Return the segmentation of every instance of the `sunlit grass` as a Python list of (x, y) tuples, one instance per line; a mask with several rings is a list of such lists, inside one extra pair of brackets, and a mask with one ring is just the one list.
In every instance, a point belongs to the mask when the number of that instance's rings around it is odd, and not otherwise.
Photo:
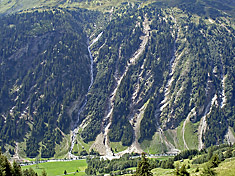
[(86, 160), (77, 160), (73, 161), (57, 162), (53, 162), (41, 163), (37, 165), (25, 166), (22, 167), (23, 170), (26, 169), (30, 168), (35, 169), (33, 170), (39, 174), (41, 174), (44, 169), (47, 173), (48, 176), (50, 176), (63, 175), (65, 170), (68, 172), (66, 173), (73, 173), (70, 175), (74, 175), (74, 171), (75, 173), (78, 169), (79, 173), (76, 173), (76, 175), (81, 175), (79, 176), (86, 175), (85, 172), (84, 172), (87, 166)]

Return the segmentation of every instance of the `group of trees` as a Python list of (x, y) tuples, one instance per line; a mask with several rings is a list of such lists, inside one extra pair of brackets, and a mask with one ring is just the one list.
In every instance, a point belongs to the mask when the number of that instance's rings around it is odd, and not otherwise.
[(121, 141), (124, 146), (129, 146), (132, 144), (133, 138), (133, 129), (127, 118), (126, 118), (130, 112), (129, 106), (131, 102), (132, 101), (130, 101), (133, 89), (131, 85), (132, 85), (130, 78), (130, 74), (128, 74), (122, 81), (116, 95), (115, 102), (115, 106), (113, 112), (112, 124), (110, 128), (109, 137), (110, 141), (114, 142), (118, 142)]
[(146, 158), (144, 153), (142, 153), (141, 161), (139, 162), (137, 167), (136, 172), (133, 176), (151, 176), (154, 174), (151, 172), (151, 168), (147, 158)]
[(185, 164), (183, 164), (180, 168), (179, 165), (176, 166), (175, 173), (176, 176), (187, 176), (191, 175), (187, 172)]
[(132, 159), (129, 154), (125, 154), (125, 155), (120, 158), (121, 159), (106, 160), (98, 158), (87, 158), (87, 162), (88, 166), (86, 170), (85, 171), (87, 175), (96, 175), (107, 173), (111, 173), (114, 171), (123, 171), (131, 167), (136, 167), (139, 160), (139, 158)]
[[(7, 157), (2, 154), (1, 149), (0, 151), (0, 176), (38, 176), (38, 175), (32, 168), (23, 170), (21, 169), (20, 165), (19, 165), (14, 161), (12, 165), (8, 160)], [(47, 174), (44, 169), (41, 176), (47, 176)]]
[(226, 120), (226, 118), (223, 111), (219, 106), (219, 108), (214, 105), (213, 104), (211, 111), (211, 112), (207, 117), (207, 123), (209, 128), (210, 129), (206, 131), (205, 136), (205, 143), (206, 147), (220, 143), (223, 143), (222, 139), (223, 140), (226, 133), (228, 129), (228, 124)]
[(20, 119), (19, 116), (20, 115), (16, 115), (14, 119), (8, 114), (6, 118), (6, 121), (0, 114), (0, 124), (1, 128), (0, 133), (0, 149), (1, 147), (3, 152), (4, 150), (4, 146), (7, 142), (8, 143), (14, 146), (14, 141), (20, 139), (22, 139), (29, 127), (28, 126), (24, 119)]
[[(195, 150), (187, 150), (182, 152), (176, 156), (174, 158), (175, 161), (182, 159), (191, 159), (195, 156), (199, 156), (198, 155), (200, 156), (195, 158), (197, 159), (193, 159), (192, 164), (200, 164), (205, 163), (202, 169), (201, 170), (201, 175), (211, 176), (216, 175), (214, 168), (218, 167), (220, 163), (226, 159), (227, 158), (231, 158), (229, 157), (235, 156), (235, 152), (231, 152), (234, 150), (234, 146), (231, 146), (223, 144), (224, 145), (213, 146), (209, 148), (206, 150), (199, 151)], [(176, 164), (175, 175), (181, 176), (179, 175), (190, 175), (189, 172), (187, 172), (185, 163), (180, 168), (178, 164), (177, 166)], [(199, 172), (199, 168), (198, 167), (195, 171), (195, 172)]]
[(224, 161), (227, 157), (228, 158), (235, 156), (235, 152), (232, 152), (234, 148), (234, 146), (232, 146), (225, 144), (221, 144), (223, 145), (213, 146), (209, 147), (207, 150), (203, 150), (199, 152), (200, 156), (193, 160), (192, 163), (193, 164), (201, 164), (207, 162), (211, 159), (214, 154), (216, 154), (218, 157), (220, 161)]
[[(212, 74), (212, 80), (216, 88), (220, 92), (216, 91), (215, 93), (219, 98), (220, 105), (212, 104), (210, 113), (207, 117), (208, 128), (205, 135), (205, 141), (206, 147), (213, 145), (220, 144), (223, 142), (225, 134), (227, 133), (229, 125), (234, 129), (234, 122), (233, 124), (235, 118), (234, 113), (235, 102), (234, 100), (235, 96), (234, 81), (235, 72), (234, 71), (234, 65), (235, 63), (233, 57), (235, 53), (233, 48), (235, 43), (234, 36), (235, 30), (228, 26), (229, 29), (231, 29), (231, 33), (223, 27), (218, 25), (214, 25), (206, 27), (205, 23), (201, 23), (200, 27), (201, 26), (207, 35), (208, 46), (210, 51), (210, 55), (213, 59), (213, 65), (216, 70), (214, 74)], [(230, 44), (225, 46), (223, 44), (225, 41)], [(218, 35), (221, 31), (224, 35)]]

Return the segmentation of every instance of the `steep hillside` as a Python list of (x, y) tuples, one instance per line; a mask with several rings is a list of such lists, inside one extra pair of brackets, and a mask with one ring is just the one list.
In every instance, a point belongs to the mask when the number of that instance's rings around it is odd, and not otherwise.
[(65, 133), (69, 133), (70, 127), (76, 115), (73, 113), (81, 104), (87, 91), (90, 80), (90, 59), (87, 44), (87, 38), (82, 28), (85, 20), (92, 22), (92, 20), (86, 19), (86, 15), (92, 16), (97, 14), (79, 10), (71, 12), (59, 9), (51, 9), (40, 12), (36, 11), (32, 13), (24, 13), (7, 17), (1, 18), (1, 38), (0, 36), (1, 48), (0, 66), (1, 74), (0, 80), (1, 88), (0, 94), (1, 132), (1, 147), (7, 143), (14, 146), (14, 141), (23, 141), (27, 133), (26, 148), (26, 152), (27, 156), (34, 157), (39, 153), (39, 142), (42, 142), (41, 147), (42, 156), (47, 157), (54, 156), (55, 143), (60, 143)]
[[(148, 152), (154, 142), (161, 145), (151, 149), (153, 153), (168, 151), (174, 152), (178, 149), (197, 148), (203, 148), (223, 142), (229, 126), (233, 126), (234, 112), (234, 29), (231, 24), (232, 19), (225, 14), (215, 19), (211, 17), (201, 17), (196, 14), (177, 8), (171, 8), (159, 9), (157, 4), (152, 4), (140, 9), (127, 5), (122, 8), (129, 11), (116, 11), (119, 16), (112, 20), (93, 49), (97, 66), (97, 73), (94, 85), (91, 90), (87, 105), (83, 114), (84, 121), (81, 127), (85, 129), (80, 134), (86, 142), (95, 141), (94, 148), (104, 154), (111, 154), (109, 148), (113, 143), (120, 142), (125, 146), (130, 146), (125, 152), (141, 152), (140, 147)], [(194, 131), (189, 131), (188, 125), (194, 126)], [(194, 139), (194, 143), (190, 145), (188, 140)], [(192, 134), (192, 139), (186, 136)], [(180, 129), (181, 121), (183, 124)]]
[[(176, 1), (136, 2), (122, 3), (115, 7), (108, 7), (108, 3), (103, 2), (107, 11), (103, 13), (96, 11), (85, 10), (72, 7), (63, 8), (39, 7), (1, 18), (0, 54), (1, 70), (0, 85), (0, 104), (1, 146), (13, 150), (15, 140), (20, 143), (27, 156), (34, 157), (41, 153), (42, 158), (62, 155), (54, 148), (63, 145), (63, 156), (74, 157), (78, 154), (93, 149), (103, 155), (112, 156), (119, 156), (125, 153), (138, 152), (158, 153), (167, 152), (174, 153), (180, 150), (195, 148), (199, 149), (222, 143), (234, 143), (235, 119), (235, 68), (235, 29), (233, 13), (234, 5), (233, 1), (227, 2), (222, 6), (216, 1)], [(79, 6), (83, 6), (86, 1), (80, 1)]]

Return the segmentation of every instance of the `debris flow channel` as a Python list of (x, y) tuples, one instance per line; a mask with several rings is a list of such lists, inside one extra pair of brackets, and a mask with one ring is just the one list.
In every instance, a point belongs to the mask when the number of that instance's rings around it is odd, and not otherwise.
[(102, 36), (103, 32), (101, 32), (93, 41), (88, 47), (88, 49), (90, 60), (90, 77), (91, 79), (90, 84), (88, 88), (87, 94), (85, 96), (84, 101), (81, 107), (78, 112), (77, 118), (73, 125), (71, 133), (71, 146), (68, 153), (68, 157), (71, 158), (76, 158), (76, 156), (72, 154), (72, 150), (73, 150), (76, 139), (76, 136), (78, 132), (79, 128), (79, 119), (80, 115), (83, 111), (87, 103), (87, 96), (92, 86), (94, 81), (93, 68), (93, 58), (91, 53), (90, 48), (94, 43), (98, 41), (101, 36)]

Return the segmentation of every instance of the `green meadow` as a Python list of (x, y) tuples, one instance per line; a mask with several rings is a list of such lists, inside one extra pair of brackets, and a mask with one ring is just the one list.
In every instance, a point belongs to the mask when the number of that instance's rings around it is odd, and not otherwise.
[[(23, 170), (30, 168), (31, 168), (40, 175), (45, 168), (46, 173), (47, 171), (47, 176), (55, 176), (64, 175), (64, 171), (66, 170), (67, 171), (67, 175), (72, 175), (81, 176), (86, 175), (85, 172), (87, 165), (85, 158), (84, 160), (65, 161), (59, 162), (55, 162), (39, 163), (37, 167), (36, 163), (35, 165), (25, 166), (22, 167)], [(78, 171), (78, 172), (75, 171), (79, 170)]]
[[(28, 166), (23, 166), (22, 169), (27, 169), (31, 167), (35, 171), (36, 171), (40, 176), (44, 168), (47, 173), (47, 176), (60, 176), (64, 175), (64, 171), (66, 170), (67, 171), (67, 175), (85, 176), (85, 170), (87, 166), (86, 160), (74, 160), (76, 161), (55, 162), (40, 163), (38, 166), (34, 165)], [(234, 158), (227, 159), (221, 163), (219, 165), (215, 170), (217, 172), (218, 176), (234, 176), (235, 170), (235, 158), (233, 157)], [(192, 160), (187, 159), (183, 161), (185, 162), (180, 163), (179, 161), (176, 161), (175, 164), (177, 163), (180, 165), (185, 164), (186, 166), (190, 165), (190, 169), (186, 170), (193, 176), (200, 175), (204, 167), (205, 163), (203, 164), (191, 164)], [(155, 176), (159, 175), (160, 176), (173, 176), (174, 174), (174, 169), (168, 169), (156, 168), (152, 170), (153, 175)], [(165, 160), (169, 158), (170, 157), (160, 157), (159, 160)], [(197, 167), (198, 167), (200, 171), (199, 172), (195, 172), (195, 171)], [(134, 167), (132, 168), (128, 168), (134, 170), (137, 169)], [(131, 174), (126, 174), (126, 176), (128, 176)]]

